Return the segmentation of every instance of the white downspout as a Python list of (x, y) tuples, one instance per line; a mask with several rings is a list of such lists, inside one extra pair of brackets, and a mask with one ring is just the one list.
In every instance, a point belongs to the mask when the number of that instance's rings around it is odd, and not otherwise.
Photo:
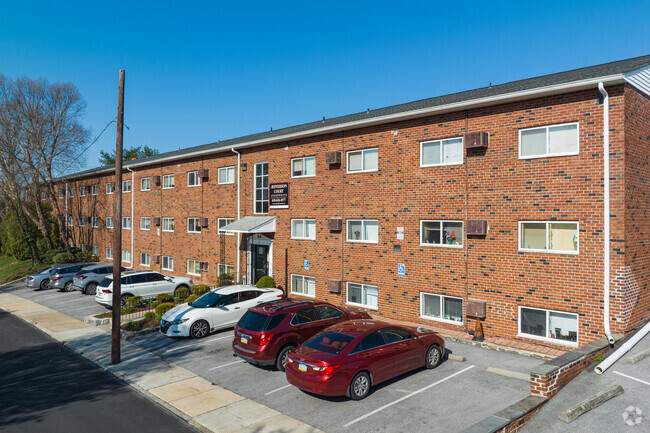
[[(240, 199), (240, 195), (241, 161), (241, 153), (233, 148), (230, 149), (237, 154), (237, 220), (241, 219), (240, 212), (241, 214)], [(240, 281), (240, 257), (241, 237), (241, 233), (236, 233), (237, 237), (237, 283), (241, 282)]]
[(632, 337), (618, 349), (597, 366), (595, 367), (595, 371), (597, 374), (601, 374), (617, 361), (630, 350), (635, 345), (644, 337), (650, 332), (650, 322), (649, 322)]
[(608, 94), (601, 81), (597, 86), (603, 97), (603, 139), (604, 153), (603, 157), (604, 161), (604, 315), (603, 319), (605, 334), (610, 344), (614, 344), (615, 340), (612, 336), (610, 329), (610, 231), (610, 181), (609, 158), (609, 103)]
[(132, 196), (131, 205), (131, 259), (130, 268), (134, 268), (134, 231), (135, 231), (134, 227), (135, 223), (134, 218), (134, 198), (135, 190), (134, 175), (135, 171), (128, 167), (124, 167), (131, 172), (131, 198)]

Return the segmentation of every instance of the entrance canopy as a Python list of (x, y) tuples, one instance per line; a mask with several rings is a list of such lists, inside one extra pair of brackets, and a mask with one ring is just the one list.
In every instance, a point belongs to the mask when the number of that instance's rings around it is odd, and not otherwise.
[(219, 231), (241, 233), (275, 233), (276, 230), (275, 217), (263, 216), (246, 216), (234, 222), (219, 228)]

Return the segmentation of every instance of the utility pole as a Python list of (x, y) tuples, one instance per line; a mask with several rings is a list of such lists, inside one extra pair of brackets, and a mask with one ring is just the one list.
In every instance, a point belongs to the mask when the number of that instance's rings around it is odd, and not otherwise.
[(121, 363), (120, 338), (121, 291), (121, 276), (122, 254), (121, 246), (122, 240), (122, 174), (123, 140), (124, 100), (125, 72), (122, 68), (119, 72), (119, 86), (116, 143), (115, 163), (115, 180), (114, 191), (115, 195), (114, 212), (115, 217), (113, 243), (113, 271), (112, 304), (112, 335), (111, 358), (112, 365)]

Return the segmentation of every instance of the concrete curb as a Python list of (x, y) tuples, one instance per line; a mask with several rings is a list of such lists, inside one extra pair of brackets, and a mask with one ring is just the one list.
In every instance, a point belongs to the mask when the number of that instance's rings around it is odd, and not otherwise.
[(24, 276), (15, 280), (9, 282), (3, 283), (1, 286), (0, 284), (0, 288), (4, 287), (22, 280), (25, 279), (26, 276), (30, 274), (28, 274)]
[(524, 350), (497, 345), (493, 343), (475, 341), (455, 336), (448, 335), (441, 333), (439, 334), (447, 341), (451, 341), (474, 346), (479, 346), (484, 348), (501, 352), (517, 354), (518, 355), (541, 359), (546, 361), (556, 358), (553, 356)]
[(96, 315), (92, 315), (84, 317), (84, 322), (94, 326), (99, 326), (111, 323), (111, 319), (109, 318), (98, 318), (94, 316)]
[(138, 336), (144, 335), (152, 333), (159, 331), (160, 327), (159, 325), (158, 325), (151, 328), (144, 329), (139, 331), (129, 331), (121, 330), (120, 336), (122, 340), (128, 340)]
[(506, 377), (525, 381), (530, 383), (530, 374), (527, 374), (503, 369), (494, 367), (488, 367), (487, 370), (488, 372)]
[(619, 385), (614, 385), (583, 401), (577, 405), (570, 408), (560, 413), (557, 417), (564, 423), (570, 423), (583, 414), (601, 405), (607, 401), (615, 397), (624, 393), (623, 388)]
[(634, 364), (640, 361), (649, 357), (650, 357), (650, 349), (648, 349), (636, 354), (628, 357), (628, 362)]

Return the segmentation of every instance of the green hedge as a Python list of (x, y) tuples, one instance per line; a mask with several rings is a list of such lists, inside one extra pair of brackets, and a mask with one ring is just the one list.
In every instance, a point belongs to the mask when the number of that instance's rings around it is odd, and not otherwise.
[(176, 306), (172, 303), (161, 303), (156, 307), (155, 312), (157, 316), (162, 316), (168, 311), (175, 307)]
[(259, 279), (256, 285), (257, 288), (276, 288), (276, 283), (274, 279), (272, 277), (268, 276), (264, 276)]
[(185, 299), (185, 302), (190, 303), (195, 301), (200, 296), (198, 296), (194, 294), (189, 296)]
[(174, 298), (171, 294), (166, 293), (162, 293), (158, 295), (157, 294), (156, 301), (160, 304), (170, 302), (171, 302), (175, 299)]
[(176, 297), (177, 297), (182, 300), (186, 298), (190, 295), (190, 289), (186, 287), (182, 287), (178, 289), (175, 292)]
[(194, 295), (200, 296), (210, 291), (210, 287), (208, 285), (202, 284), (198, 284), (200, 285), (195, 285), (191, 287), (192, 294), (196, 294)]

